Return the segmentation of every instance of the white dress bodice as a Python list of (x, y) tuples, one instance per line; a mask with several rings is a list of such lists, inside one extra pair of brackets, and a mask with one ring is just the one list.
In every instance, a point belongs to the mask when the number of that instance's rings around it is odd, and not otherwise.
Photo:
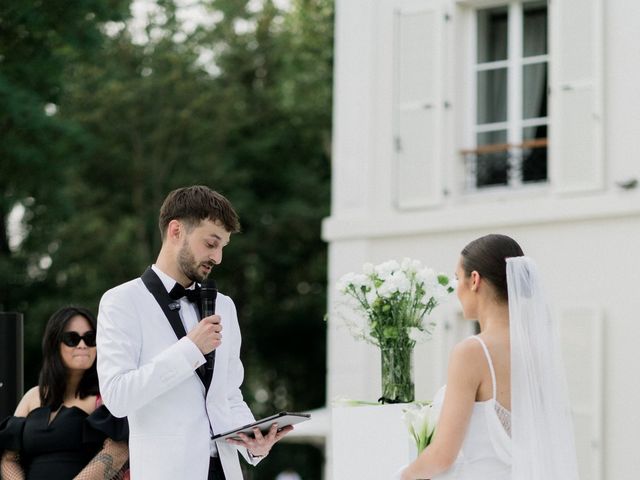
[[(475, 402), (467, 431), (459, 453), (454, 463), (449, 470), (433, 477), (433, 480), (511, 480), (511, 439), (508, 432), (510, 428), (509, 412), (496, 401), (496, 378), (490, 354), (482, 339), (478, 337), (472, 337), (479, 341), (482, 346), (490, 368), (492, 381), (493, 395), (491, 399), (480, 402)], [(442, 386), (434, 399), (437, 408), (443, 402), (446, 386)]]

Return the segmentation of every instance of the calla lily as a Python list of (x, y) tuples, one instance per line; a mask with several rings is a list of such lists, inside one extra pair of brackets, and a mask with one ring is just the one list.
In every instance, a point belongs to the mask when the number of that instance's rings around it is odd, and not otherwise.
[(413, 403), (407, 408), (403, 410), (403, 418), (408, 430), (416, 445), (419, 454), (431, 443), (436, 430), (439, 413), (439, 409), (434, 406), (430, 403), (423, 404), (417, 403)]

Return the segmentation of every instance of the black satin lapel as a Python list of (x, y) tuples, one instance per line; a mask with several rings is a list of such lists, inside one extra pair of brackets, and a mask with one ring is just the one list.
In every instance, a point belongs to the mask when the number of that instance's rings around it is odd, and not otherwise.
[[(175, 334), (178, 339), (185, 337), (186, 333), (178, 310), (169, 309), (169, 305), (176, 302), (169, 295), (161, 280), (149, 266), (141, 278), (146, 287), (153, 296), (165, 314)], [(211, 381), (211, 376), (206, 374), (203, 367), (196, 369), (196, 373), (205, 387), (205, 396)]]
[(176, 302), (169, 295), (161, 280), (150, 266), (149, 266), (141, 277), (141, 278), (146, 287), (154, 297), (166, 316), (177, 338), (180, 339), (186, 335), (185, 329), (179, 314), (179, 310), (170, 310), (169, 305)]

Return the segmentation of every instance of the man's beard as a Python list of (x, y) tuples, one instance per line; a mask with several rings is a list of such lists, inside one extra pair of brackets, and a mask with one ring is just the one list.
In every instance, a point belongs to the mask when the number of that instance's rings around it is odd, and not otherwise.
[[(202, 283), (207, 278), (208, 274), (201, 274), (197, 268), (203, 264), (196, 262), (194, 255), (190, 250), (185, 240), (179, 252), (178, 259), (178, 265), (186, 277), (190, 279), (193, 282)], [(206, 264), (212, 266), (211, 262), (206, 262)]]

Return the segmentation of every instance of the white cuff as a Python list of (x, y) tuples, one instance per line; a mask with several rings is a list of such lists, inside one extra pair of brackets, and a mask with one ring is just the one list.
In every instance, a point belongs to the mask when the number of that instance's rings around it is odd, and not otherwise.
[(259, 456), (252, 454), (248, 449), (247, 452), (249, 456), (252, 460), (255, 459), (261, 459), (265, 458), (268, 454), (268, 453), (263, 455), (259, 455)]
[(205, 357), (193, 341), (186, 336), (184, 336), (177, 342), (180, 345), (179, 349), (193, 369), (194, 370), (203, 365), (206, 361)]

